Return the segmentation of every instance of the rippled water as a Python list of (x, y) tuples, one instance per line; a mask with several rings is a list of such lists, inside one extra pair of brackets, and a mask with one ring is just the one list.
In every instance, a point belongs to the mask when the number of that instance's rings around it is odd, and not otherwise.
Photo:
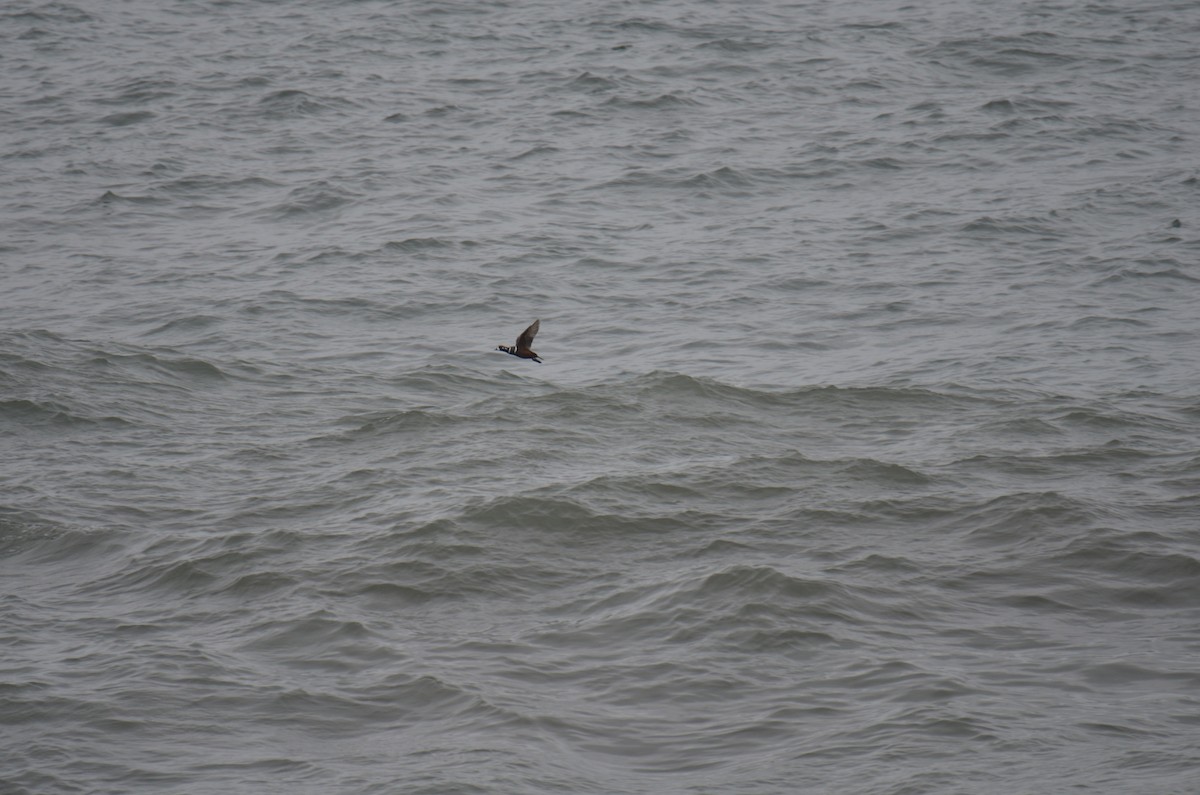
[[(0, 307), (0, 793), (177, 793), (1194, 793), (1200, 765), (1200, 388), (1196, 199), (1200, 5), (1161, 3), (604, 3), (261, 2), (80, 4), (19, 0), (0, 7)], [(538, 317), (540, 365), (496, 352)]]

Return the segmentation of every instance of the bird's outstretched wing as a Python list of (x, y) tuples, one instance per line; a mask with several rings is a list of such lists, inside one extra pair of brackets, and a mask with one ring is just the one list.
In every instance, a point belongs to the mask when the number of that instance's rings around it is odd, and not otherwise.
[(518, 338), (515, 345), (518, 349), (530, 347), (540, 327), (540, 319), (534, 321)]

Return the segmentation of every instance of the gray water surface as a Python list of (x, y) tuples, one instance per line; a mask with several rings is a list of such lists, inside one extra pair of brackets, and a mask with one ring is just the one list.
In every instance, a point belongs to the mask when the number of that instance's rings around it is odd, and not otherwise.
[[(373, 2), (66, 3), (16, 0), (0, 7), (0, 785), (2, 795), (304, 793), (837, 793), (1195, 793), (1200, 775), (1200, 334), (1198, 245), (1200, 4), (1080, 2)], [(540, 365), (496, 352), (538, 317)]]

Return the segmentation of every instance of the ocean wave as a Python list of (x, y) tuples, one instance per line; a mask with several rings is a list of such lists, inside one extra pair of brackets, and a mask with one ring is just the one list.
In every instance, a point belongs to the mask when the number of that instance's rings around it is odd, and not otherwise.
[(262, 211), (263, 215), (280, 220), (293, 219), (301, 217), (325, 215), (355, 202), (361, 198), (360, 194), (339, 183), (326, 180), (317, 181), (292, 189), (285, 200)]
[(47, 399), (15, 399), (11, 400), (0, 400), (0, 422), (8, 421), (17, 422), (27, 426), (32, 423), (38, 423), (68, 427), (75, 426), (104, 425), (131, 426), (133, 422), (118, 416), (109, 416), (93, 413), (84, 408), (72, 409), (62, 403)]
[(333, 110), (342, 110), (355, 106), (354, 102), (343, 97), (318, 96), (299, 89), (282, 89), (267, 94), (260, 98), (258, 105), (260, 112), (269, 117), (282, 118), (316, 115)]

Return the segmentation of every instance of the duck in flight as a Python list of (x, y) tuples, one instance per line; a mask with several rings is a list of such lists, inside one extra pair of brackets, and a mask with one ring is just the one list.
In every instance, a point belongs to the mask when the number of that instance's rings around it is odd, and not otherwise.
[(540, 327), (540, 320), (535, 320), (517, 339), (514, 346), (498, 345), (497, 350), (522, 358), (531, 359), (539, 364), (543, 362), (530, 347)]

